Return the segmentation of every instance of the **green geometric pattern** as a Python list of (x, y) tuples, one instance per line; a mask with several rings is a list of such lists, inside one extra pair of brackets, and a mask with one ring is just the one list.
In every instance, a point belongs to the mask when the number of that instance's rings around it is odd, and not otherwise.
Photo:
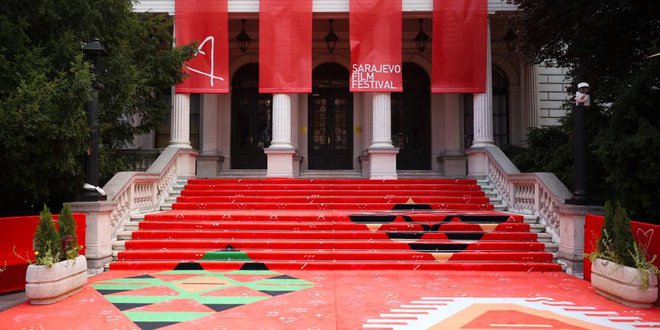
[[(268, 299), (279, 295), (314, 287), (313, 283), (269, 270), (241, 270), (225, 272), (213, 272), (202, 270), (174, 270), (145, 275), (115, 279), (100, 282), (90, 285), (120, 310), (141, 329), (154, 329), (199, 318), (236, 307)], [(252, 296), (234, 296), (236, 290), (246, 290), (255, 294)], [(176, 306), (183, 306), (178, 311)]]

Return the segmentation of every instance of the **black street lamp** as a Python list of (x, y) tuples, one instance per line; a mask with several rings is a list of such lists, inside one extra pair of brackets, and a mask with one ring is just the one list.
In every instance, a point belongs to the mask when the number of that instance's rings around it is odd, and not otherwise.
[[(589, 84), (582, 82), (577, 85), (578, 89), (575, 100), (572, 105), (572, 128), (573, 150), (574, 173), (573, 196), (571, 199), (567, 199), (564, 203), (575, 205), (587, 205), (591, 202), (589, 197), (588, 188), (588, 151), (586, 113), (587, 109), (590, 105)], [(576, 58), (577, 62), (575, 69), (579, 72), (579, 65), (583, 59), (591, 55), (592, 51), (587, 43), (577, 43), (568, 48), (566, 56)]]
[(424, 52), (427, 47), (428, 39), (429, 41), (430, 37), (423, 29), (423, 19), (419, 19), (420, 30), (416, 36), (413, 40), (415, 43), (419, 52)]
[(239, 49), (242, 53), (246, 53), (250, 43), (252, 39), (251, 38), (245, 31), (245, 27), (246, 19), (241, 19), (242, 26), (242, 30), (241, 31), (235, 38), (236, 41), (238, 45)]
[(99, 183), (99, 140), (98, 117), (98, 93), (105, 87), (97, 80), (100, 72), (99, 65), (101, 57), (108, 54), (102, 43), (96, 37), (82, 46), (82, 50), (88, 60), (92, 61), (92, 71), (95, 77), (92, 83), (92, 99), (87, 103), (86, 112), (89, 127), (91, 131), (89, 139), (89, 145), (84, 157), (85, 177), (85, 183), (81, 192), (76, 200), (81, 201), (98, 201), (107, 199), (105, 193), (98, 187)]
[(334, 19), (329, 19), (330, 26), (330, 30), (324, 38), (325, 41), (327, 46), (328, 52), (331, 54), (333, 54), (336, 48), (336, 45), (339, 39), (339, 37), (334, 33), (333, 29), (333, 25)]

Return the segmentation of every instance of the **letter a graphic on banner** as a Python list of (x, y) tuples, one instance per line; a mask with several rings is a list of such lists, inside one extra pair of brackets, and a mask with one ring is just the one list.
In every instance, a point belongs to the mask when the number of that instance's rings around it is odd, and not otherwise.
[(229, 92), (228, 61), (228, 7), (227, 0), (175, 0), (175, 42), (177, 46), (187, 45), (194, 42), (197, 46), (192, 58), (185, 63), (182, 70), (189, 75), (182, 83), (176, 86), (176, 93), (201, 93), (208, 94)]
[(486, 89), (487, 45), (487, 0), (434, 0), (433, 19), (432, 66), (432, 93), (484, 93)]
[(259, 21), (259, 93), (311, 93), (312, 79), (311, 69), (312, 65), (312, 0), (260, 0)]
[(402, 0), (351, 0), (350, 5), (350, 36), (351, 58), (351, 69), (350, 92), (399, 92), (403, 90), (402, 83)]

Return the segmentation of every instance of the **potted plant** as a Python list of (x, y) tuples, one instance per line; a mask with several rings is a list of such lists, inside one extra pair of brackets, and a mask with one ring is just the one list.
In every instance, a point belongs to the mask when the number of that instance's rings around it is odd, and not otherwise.
[(652, 261), (647, 260), (645, 251), (634, 239), (630, 225), (630, 220), (625, 210), (618, 202), (615, 208), (608, 202), (605, 206), (605, 221), (596, 252), (589, 256), (592, 261), (592, 284), (598, 294), (631, 307), (642, 308), (650, 308), (658, 297), (658, 282), (657, 278), (658, 268), (653, 265)]
[(46, 206), (40, 214), (40, 219), (34, 237), (34, 245), (35, 263), (29, 265), (26, 274), (26, 295), (32, 304), (48, 304), (56, 302), (81, 291), (87, 280), (87, 265), (85, 257), (77, 255), (80, 248), (77, 241), (76, 231), (76, 224), (69, 207), (65, 205), (59, 218), (59, 232), (55, 229), (55, 225), (50, 212)]

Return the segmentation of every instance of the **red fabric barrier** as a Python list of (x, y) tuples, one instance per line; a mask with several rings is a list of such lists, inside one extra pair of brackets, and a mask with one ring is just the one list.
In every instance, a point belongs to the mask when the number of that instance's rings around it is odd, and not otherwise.
[(190, 75), (180, 84), (176, 86), (176, 93), (229, 93), (228, 54), (228, 7), (227, 0), (176, 0), (175, 5), (175, 41), (177, 46), (185, 45), (196, 41), (198, 48), (194, 57), (185, 64), (183, 70)]
[(312, 0), (260, 0), (259, 22), (259, 93), (311, 93), (312, 79)]
[(433, 37), (432, 50), (433, 54), (432, 75), (432, 93), (485, 93), (486, 89), (487, 43), (487, 0), (434, 0), (433, 19)]
[(351, 77), (350, 92), (402, 92), (402, 50), (401, 46), (402, 34), (402, 0), (362, 0), (360, 1), (350, 1), (350, 36), (351, 58)]
[[(27, 216), (25, 217), (12, 217), (0, 218), (0, 227), (4, 228), (0, 234), (0, 267), (7, 269), (0, 273), (0, 294), (16, 291), (24, 290), (25, 286), (25, 275), (28, 264), (25, 259), (34, 261), (33, 238), (40, 216)], [(79, 253), (84, 255), (85, 230), (86, 226), (85, 219), (85, 214), (74, 214), (74, 218), (77, 224), (77, 229), (78, 243), (84, 247)], [(53, 215), (53, 219), (57, 219), (58, 215)]]
[[(660, 267), (660, 226), (636, 221), (631, 221), (631, 229), (636, 240), (646, 251), (648, 261), (655, 256), (657, 256), (654, 262), (656, 266)], [(604, 223), (604, 217), (595, 215), (587, 215), (585, 221), (585, 255), (596, 250), (601, 234), (602, 227)], [(586, 257), (584, 260), (584, 279), (590, 281), (591, 275), (591, 262)]]

